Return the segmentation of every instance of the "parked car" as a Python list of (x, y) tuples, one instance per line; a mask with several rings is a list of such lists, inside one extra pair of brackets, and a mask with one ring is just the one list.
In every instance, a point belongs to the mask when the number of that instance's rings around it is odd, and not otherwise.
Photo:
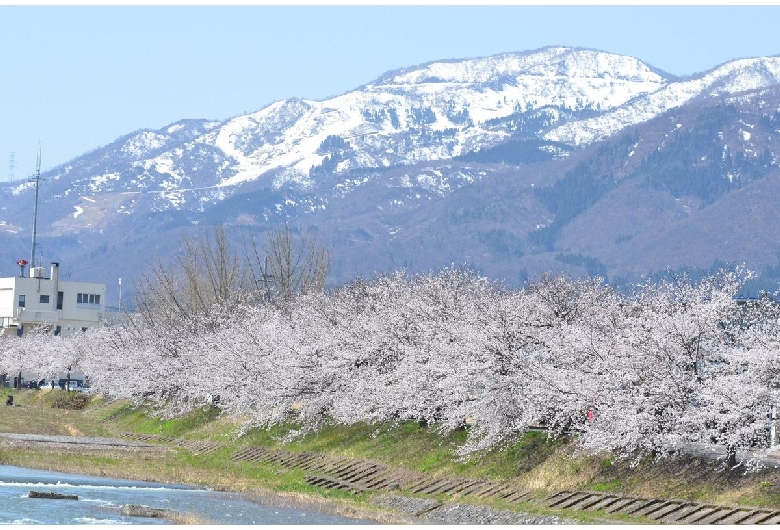
[[(49, 389), (53, 388), (52, 385), (52, 380), (50, 379), (45, 379), (45, 378), (40, 380), (37, 384), (39, 389)], [(58, 384), (54, 381), (54, 388)]]
[[(69, 381), (69, 386), (71, 390), (75, 389), (79, 385), (83, 385), (83, 381), (78, 379), (71, 378)], [(60, 389), (66, 389), (68, 386), (68, 378), (59, 378), (56, 382)]]

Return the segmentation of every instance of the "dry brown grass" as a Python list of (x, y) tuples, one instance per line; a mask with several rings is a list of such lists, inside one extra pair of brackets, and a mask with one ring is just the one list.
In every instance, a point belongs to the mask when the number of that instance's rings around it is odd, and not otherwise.
[[(0, 428), (1, 432), (49, 435), (82, 435), (96, 428), (93, 421), (80, 410), (55, 409), (48, 405), (52, 397), (51, 390), (24, 390), (15, 393), (15, 405), (0, 407)], [(55, 393), (60, 391), (55, 389)]]
[(249, 478), (231, 469), (221, 469), (217, 472), (212, 469), (202, 468), (180, 461), (174, 451), (153, 454), (103, 450), (75, 449), (62, 450), (31, 447), (25, 450), (0, 451), (0, 458), (4, 464), (53, 471), (81, 473), (125, 479), (209, 487), (217, 491), (248, 492), (264, 487), (265, 481)]
[(599, 469), (594, 463), (596, 459), (576, 457), (571, 446), (560, 446), (553, 455), (521, 477), (519, 482), (528, 489), (544, 491), (550, 493), (556, 491), (581, 488), (585, 484), (591, 482), (597, 477)]

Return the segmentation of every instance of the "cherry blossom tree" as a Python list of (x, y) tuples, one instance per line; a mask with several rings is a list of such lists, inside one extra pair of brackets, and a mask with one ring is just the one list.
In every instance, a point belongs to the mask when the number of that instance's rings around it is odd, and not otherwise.
[(696, 281), (683, 274), (644, 283), (629, 293), (621, 293), (597, 278), (575, 279), (548, 273), (519, 290), (506, 289), (470, 271), (453, 267), (435, 273), (410, 276), (400, 271), (370, 280), (357, 280), (332, 291), (300, 290), (278, 303), (230, 295), (211, 297), (211, 305), (179, 306), (187, 315), (183, 323), (167, 326), (134, 320), (65, 338), (42, 332), (0, 342), (0, 370), (52, 374), (70, 367), (82, 369), (99, 392), (155, 405), (161, 414), (174, 416), (204, 405), (219, 407), (223, 413), (244, 420), (244, 429), (287, 425), (292, 436), (334, 424), (390, 424), (411, 420), (443, 434), (467, 428), (468, 438), (458, 452), (467, 455), (513, 442), (532, 425), (545, 425), (551, 437), (571, 432), (582, 451), (605, 452), (637, 461), (648, 455), (660, 458), (697, 446), (722, 451), (729, 466), (746, 463), (747, 448), (758, 456), (769, 447), (768, 416), (780, 397), (777, 381), (780, 374), (780, 307), (770, 296), (740, 304), (733, 298), (750, 275), (741, 269), (725, 270)]

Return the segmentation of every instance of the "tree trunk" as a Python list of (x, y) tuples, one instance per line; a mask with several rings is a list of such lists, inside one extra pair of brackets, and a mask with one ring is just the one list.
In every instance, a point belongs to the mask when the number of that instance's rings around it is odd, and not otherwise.
[(732, 469), (737, 466), (736, 447), (732, 445), (728, 445), (726, 449), (727, 452), (726, 457), (726, 465), (728, 469)]

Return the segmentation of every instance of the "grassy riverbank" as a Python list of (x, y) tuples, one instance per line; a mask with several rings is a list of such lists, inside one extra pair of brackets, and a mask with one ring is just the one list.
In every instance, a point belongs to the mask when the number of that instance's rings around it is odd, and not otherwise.
[[(433, 431), (411, 422), (398, 425), (331, 427), (283, 445), (279, 440), (283, 430), (254, 430), (236, 440), (237, 422), (221, 418), (215, 409), (197, 411), (182, 419), (159, 420), (124, 402), (108, 402), (96, 397), (83, 411), (52, 408), (52, 401), (61, 391), (14, 391), (15, 406), (0, 408), (0, 431), (13, 433), (112, 437), (145, 434), (184, 440), (211, 442), (216, 450), (198, 456), (175, 444), (168, 450), (135, 452), (115, 449), (88, 450), (71, 448), (49, 448), (34, 445), (0, 446), (0, 462), (11, 465), (137, 479), (208, 486), (218, 490), (246, 492), (264, 496), (282, 496), (292, 502), (315, 502), (334, 507), (338, 513), (375, 517), (389, 522), (394, 520), (370, 503), (372, 493), (358, 495), (306, 485), (304, 471), (265, 463), (251, 463), (231, 459), (237, 450), (251, 445), (375, 460), (393, 466), (433, 475), (466, 477), (512, 482), (516, 487), (536, 491), (536, 498), (564, 489), (605, 491), (643, 497), (661, 497), (722, 504), (777, 508), (780, 504), (780, 471), (774, 469), (753, 473), (718, 471), (716, 462), (689, 458), (665, 461), (660, 464), (647, 461), (635, 467), (603, 457), (576, 456), (569, 440), (548, 441), (543, 433), (530, 433), (511, 447), (460, 462), (453, 454), (466, 435), (462, 432), (442, 438)], [(499, 508), (544, 513), (556, 513), (572, 519), (589, 515), (552, 511), (531, 503), (513, 504), (494, 501), (484, 503)]]

